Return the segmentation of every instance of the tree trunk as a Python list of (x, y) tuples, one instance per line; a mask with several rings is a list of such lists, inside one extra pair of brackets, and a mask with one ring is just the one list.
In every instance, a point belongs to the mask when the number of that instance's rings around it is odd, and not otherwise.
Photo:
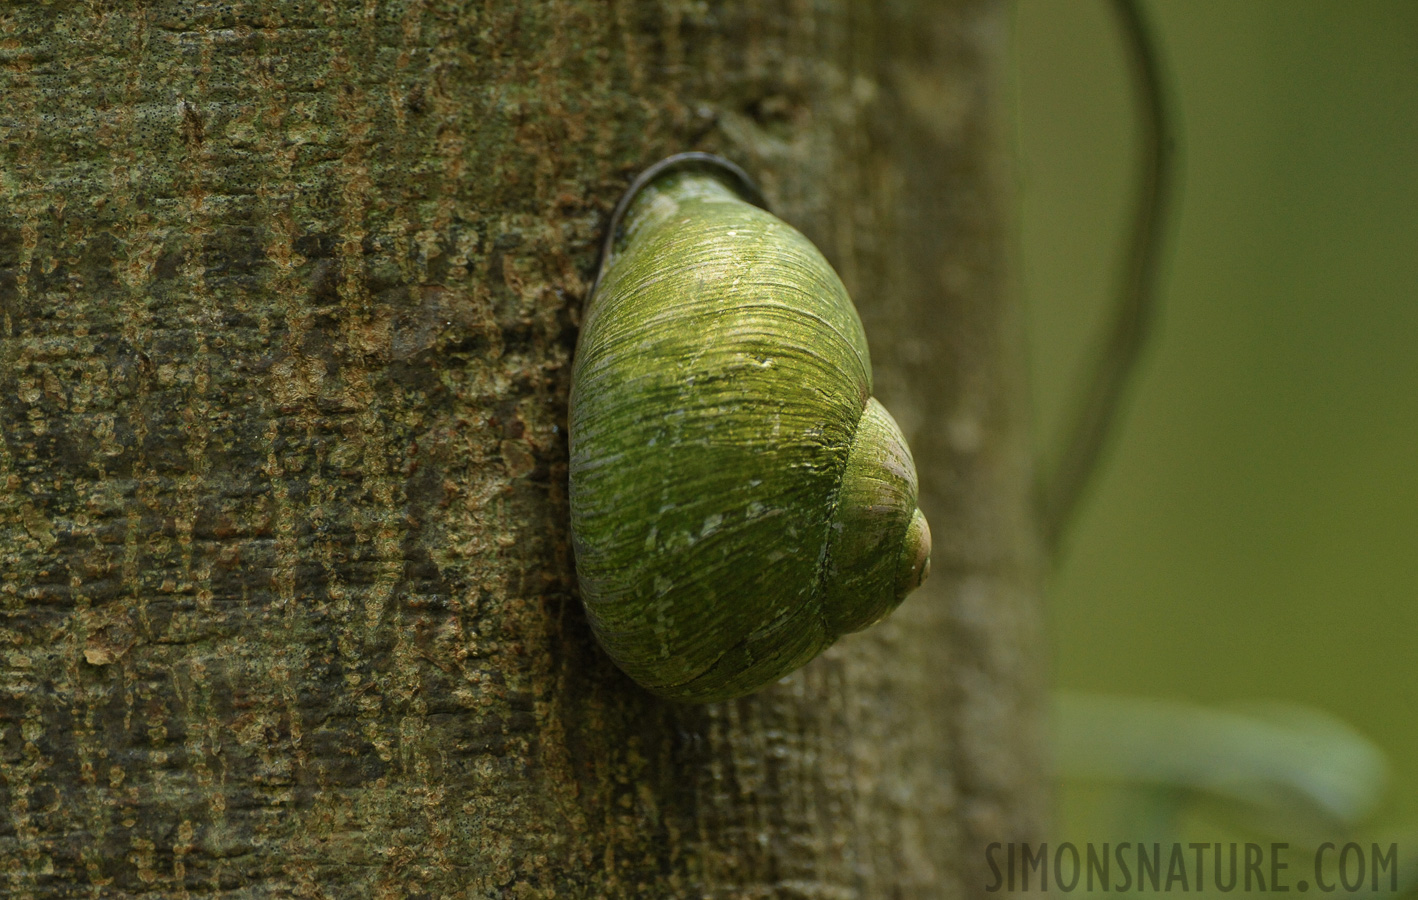
[[(1002, 105), (1005, 10), (990, 0), (679, 2), (158, 2), (147, 4), (13, 4), (0, 19), (0, 167), (0, 894), (17, 898), (158, 896), (445, 897), (954, 897), (984, 893), (986, 843), (1035, 836), (1042, 823), (1037, 539), (1029, 503), (1021, 348), (1010, 284)], [(578, 316), (608, 210), (635, 171), (686, 148), (723, 152), (757, 176), (778, 213), (817, 242), (842, 275), (867, 324), (879, 393), (911, 438), (937, 543), (932, 579), (892, 617), (756, 696), (701, 708), (660, 703), (620, 675), (593, 643), (579, 603), (568, 539), (566, 401)]]

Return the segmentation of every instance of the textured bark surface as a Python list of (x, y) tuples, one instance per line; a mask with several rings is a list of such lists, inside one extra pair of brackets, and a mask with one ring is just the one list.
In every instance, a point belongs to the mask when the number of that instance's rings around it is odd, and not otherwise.
[[(1010, 289), (1000, 135), (1004, 11), (994, 2), (771, 0), (731, 5), (697, 2), (233, 2), (14, 3), (0, 13), (0, 888), (3, 896), (940, 897), (984, 893), (983, 844), (1032, 836), (1041, 824), (1037, 568), (1021, 403), (1022, 363)], [(936, 540), (933, 579), (890, 619), (753, 698), (700, 708), (659, 703), (620, 675), (593, 644), (577, 600), (567, 530), (565, 418), (569, 362), (602, 222), (630, 176), (662, 155), (690, 148), (722, 151), (756, 174), (777, 211), (818, 243), (853, 293), (870, 337), (878, 390), (911, 439)]]

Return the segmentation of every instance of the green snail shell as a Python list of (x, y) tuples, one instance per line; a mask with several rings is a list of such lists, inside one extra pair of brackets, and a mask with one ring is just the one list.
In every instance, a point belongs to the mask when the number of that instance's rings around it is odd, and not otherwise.
[(642, 686), (671, 699), (702, 702), (749, 694), (809, 661), (839, 637), (883, 618), (924, 578), (929, 566), (930, 532), (917, 506), (917, 477), (909, 450), (895, 421), (871, 395), (871, 367), (861, 322), (839, 278), (817, 249), (798, 231), (767, 212), (738, 168), (702, 153), (665, 160), (637, 181), (618, 212), (582, 327), (573, 367), (569, 437), (572, 534), (580, 590), (594, 633), (613, 660)]

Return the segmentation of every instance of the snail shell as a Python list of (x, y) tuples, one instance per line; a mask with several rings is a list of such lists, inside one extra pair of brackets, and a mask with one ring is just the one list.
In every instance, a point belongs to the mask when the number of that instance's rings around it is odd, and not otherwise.
[(639, 684), (667, 698), (703, 703), (756, 691), (810, 660), (842, 635), (879, 621), (924, 579), (929, 567), (930, 532), (917, 503), (917, 477), (910, 452), (896, 422), (872, 396), (871, 367), (862, 324), (837, 274), (809, 240), (769, 212), (742, 170), (708, 154), (683, 154), (660, 162), (635, 181), (615, 213), (576, 349), (570, 400), (570, 493), (573, 543), (581, 595), (595, 634), (611, 658)]

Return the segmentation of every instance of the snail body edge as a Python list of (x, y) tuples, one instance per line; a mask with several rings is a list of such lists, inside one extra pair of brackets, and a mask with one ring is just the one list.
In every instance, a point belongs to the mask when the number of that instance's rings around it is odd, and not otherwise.
[(806, 663), (842, 635), (883, 618), (924, 578), (929, 564), (929, 529), (916, 506), (916, 475), (909, 449), (889, 413), (871, 397), (871, 365), (860, 320), (833, 268), (803, 235), (765, 210), (742, 171), (713, 157), (691, 153), (662, 162), (637, 181), (618, 210), (584, 319), (573, 366), (570, 421), (572, 537), (582, 598), (597, 639), (616, 663), (642, 686), (670, 699), (702, 703), (751, 693)]

